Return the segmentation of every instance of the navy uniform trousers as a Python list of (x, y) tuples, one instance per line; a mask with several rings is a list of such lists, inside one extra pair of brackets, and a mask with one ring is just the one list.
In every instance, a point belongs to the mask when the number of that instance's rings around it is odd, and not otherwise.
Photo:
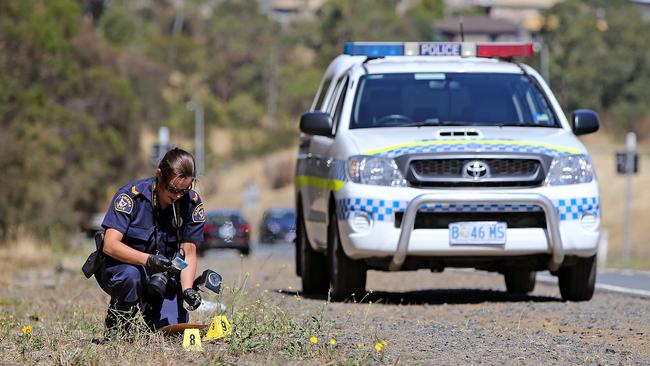
[(187, 322), (190, 316), (183, 306), (179, 288), (176, 294), (169, 294), (164, 298), (158, 298), (154, 295), (147, 295), (146, 286), (146, 275), (144, 267), (120, 262), (112, 258), (106, 258), (105, 264), (98, 271), (95, 276), (99, 285), (111, 298), (110, 306), (114, 309), (123, 312), (132, 312), (135, 305), (140, 306), (146, 323), (153, 329), (158, 329), (167, 325)]

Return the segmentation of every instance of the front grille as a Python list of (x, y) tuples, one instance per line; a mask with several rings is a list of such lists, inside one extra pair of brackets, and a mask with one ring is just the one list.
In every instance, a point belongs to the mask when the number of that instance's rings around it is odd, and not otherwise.
[[(411, 160), (408, 165), (406, 178), (412, 187), (532, 187), (541, 185), (544, 178), (544, 169), (541, 159), (506, 157), (449, 157), (445, 158), (430, 159), (424, 158)], [(475, 176), (477, 164), (483, 173)]]
[[(429, 176), (463, 176), (463, 167), (468, 163), (478, 159), (430, 159), (428, 160), (417, 160), (412, 162), (411, 166), (418, 175), (426, 177)], [(496, 178), (503, 176), (511, 177), (514, 176), (528, 176), (534, 174), (540, 166), (540, 161), (532, 159), (479, 159), (485, 162), (489, 166), (492, 176)]]
[[(482, 221), (493, 221), (506, 222), (509, 228), (546, 228), (546, 221), (544, 212), (445, 212), (441, 213), (423, 212), (418, 212), (416, 216), (414, 229), (446, 229), (453, 222)], [(404, 212), (395, 212), (395, 227), (400, 228)]]

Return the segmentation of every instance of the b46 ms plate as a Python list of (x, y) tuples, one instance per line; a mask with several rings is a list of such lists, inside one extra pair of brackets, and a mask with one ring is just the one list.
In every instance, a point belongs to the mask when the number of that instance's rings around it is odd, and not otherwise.
[(487, 222), (454, 222), (449, 224), (449, 239), (450, 245), (482, 244), (497, 245), (502, 245), (506, 243), (507, 222), (501, 222), (491, 221)]

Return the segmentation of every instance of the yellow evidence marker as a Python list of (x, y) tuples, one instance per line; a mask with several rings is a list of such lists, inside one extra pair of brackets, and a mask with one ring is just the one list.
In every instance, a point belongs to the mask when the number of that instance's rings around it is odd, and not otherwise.
[(232, 329), (231, 324), (225, 315), (220, 315), (212, 318), (211, 323), (206, 334), (203, 339), (205, 341), (220, 339), (225, 337), (232, 333)]
[(187, 351), (203, 351), (199, 329), (185, 329), (184, 331), (183, 344), (183, 348)]

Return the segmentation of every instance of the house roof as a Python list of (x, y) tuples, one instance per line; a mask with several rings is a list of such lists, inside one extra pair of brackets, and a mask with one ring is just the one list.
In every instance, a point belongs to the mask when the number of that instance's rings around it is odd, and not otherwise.
[[(517, 25), (504, 20), (490, 18), (486, 16), (462, 16), (463, 30), (464, 34), (494, 34), (499, 35), (510, 34), (514, 35), (518, 33), (519, 29)], [(459, 34), (461, 18), (459, 17), (455, 17), (453, 18), (446, 18), (434, 25), (434, 29), (439, 32), (450, 34)]]

